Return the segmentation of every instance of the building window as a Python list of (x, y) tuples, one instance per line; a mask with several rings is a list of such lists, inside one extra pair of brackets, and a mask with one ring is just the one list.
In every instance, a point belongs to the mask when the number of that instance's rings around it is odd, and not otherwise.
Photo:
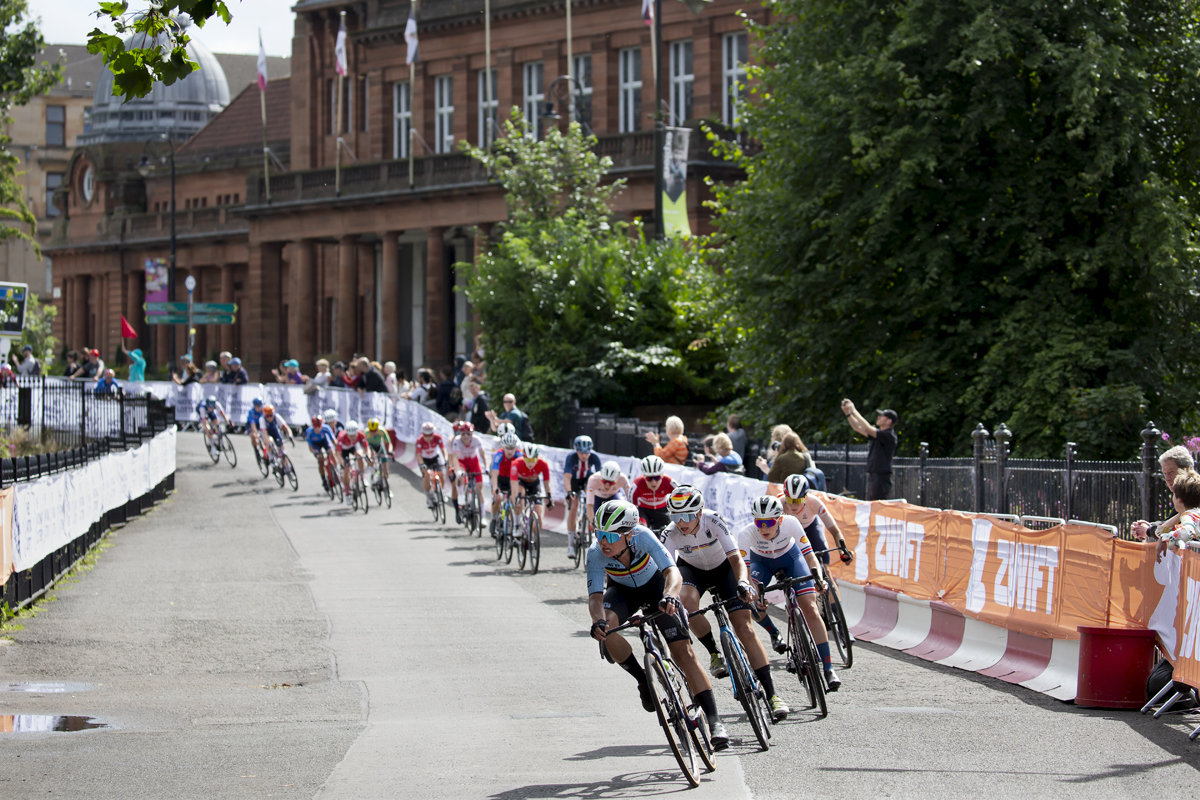
[(743, 84), (746, 77), (745, 65), (748, 61), (748, 41), (746, 32), (726, 34), (723, 38), (722, 73), (723, 99), (722, 120), (727, 125), (733, 125), (737, 122), (740, 105), (746, 94)]
[(437, 153), (453, 153), (454, 137), (453, 76), (449, 75), (435, 77), (435, 148)]
[(167, 110), (163, 111), (161, 110), (157, 112), (158, 118), (163, 119), (169, 119), (174, 117), (174, 112), (171, 110)]
[(579, 85), (573, 87), (574, 101), (577, 112), (576, 118), (590, 120), (593, 88), (592, 77), (592, 55), (578, 55), (573, 58), (573, 76)]
[(359, 105), (360, 121), (359, 130), (364, 131), (369, 131), (369, 76), (363, 74), (358, 82), (360, 89), (360, 100)]
[(642, 102), (642, 83), (641, 48), (627, 48), (619, 51), (619, 132), (623, 133), (641, 130)]
[[(354, 88), (352, 84), (348, 90), (343, 86), (342, 99), (342, 107), (341, 132), (345, 133), (351, 131), (351, 124), (353, 108), (352, 97)], [(337, 122), (337, 96), (339, 79), (330, 79), (330, 108), (331, 112), (330, 125), (330, 134), (334, 135)]]
[(46, 106), (46, 146), (65, 146), (65, 106)]
[(90, 132), (93, 120), (92, 107), (88, 106), (84, 108), (83, 115), (84, 122), (83, 123), (84, 134)]
[(685, 121), (693, 117), (694, 73), (693, 68), (693, 44), (691, 40), (672, 42), (670, 46), (670, 126), (682, 126)]
[(53, 196), (56, 189), (62, 184), (64, 173), (46, 173), (46, 207), (45, 216), (51, 218), (59, 216), (59, 209), (53, 205)]
[(480, 147), (488, 147), (493, 143), (498, 132), (498, 101), (497, 97), (498, 79), (497, 69), (491, 69), (490, 87), (485, 83), (485, 70), (478, 70), (479, 113), (478, 140)]
[(542, 111), (544, 98), (544, 66), (542, 61), (524, 63), (523, 68), (523, 108), (526, 119), (530, 126), (530, 135), (536, 139), (541, 138), (540, 116)]
[(409, 82), (394, 82), (393, 87), (393, 106), (394, 110), (393, 131), (393, 159), (408, 158), (411, 135), (412, 116), (410, 86)]

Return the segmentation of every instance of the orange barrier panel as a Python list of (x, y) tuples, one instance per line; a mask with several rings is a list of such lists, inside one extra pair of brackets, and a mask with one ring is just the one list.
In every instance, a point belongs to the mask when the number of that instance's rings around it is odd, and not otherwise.
[(1173, 662), (1175, 679), (1191, 686), (1200, 685), (1200, 554), (1188, 551), (1183, 554), (1179, 580), (1179, 589), (1175, 623), (1178, 645)]

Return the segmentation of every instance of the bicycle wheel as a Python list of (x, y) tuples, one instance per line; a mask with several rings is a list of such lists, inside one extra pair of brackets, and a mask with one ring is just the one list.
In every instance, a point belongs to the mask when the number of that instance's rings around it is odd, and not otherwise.
[(495, 545), (497, 561), (503, 558), (505, 546), (505, 521), (504, 508), (502, 505), (500, 511), (496, 516)]
[(439, 477), (436, 481), (436, 493), (435, 498), (440, 514), (440, 522), (445, 523), (448, 521), (444, 488)]
[(693, 744), (707, 772), (712, 772), (716, 770), (715, 753), (712, 744), (711, 733), (706, 716), (701, 708), (695, 703), (694, 699), (688, 710), (691, 717), (691, 734)]
[(540, 562), (540, 535), (541, 525), (539, 520), (535, 514), (530, 520), (529, 539), (529, 558), (531, 570), (531, 574), (537, 575)]
[(254, 448), (255, 456), (257, 465), (264, 478), (269, 476), (270, 472), (270, 465), (268, 460), (264, 458), (261, 449), (255, 445)]
[(696, 753), (691, 736), (691, 724), (683, 703), (658, 657), (648, 652), (644, 660), (646, 675), (651, 688), (658, 718), (665, 734), (670, 748), (689, 785), (693, 788), (698, 787), (700, 782), (697, 774)]
[(221, 456), (221, 448), (219, 438), (219, 436), (215, 442), (211, 435), (206, 434), (205, 437), (208, 453), (214, 464), (219, 463)]
[(825, 610), (825, 615), (829, 621), (829, 630), (830, 638), (834, 643), (838, 652), (839, 659), (844, 668), (851, 669), (853, 661), (852, 639), (844, 613), (836, 584), (832, 581), (831, 576), (826, 579), (829, 587), (823, 598), (823, 606)]
[(471, 503), (473, 511), (473, 519), (476, 537), (481, 538), (484, 525), (484, 519), (481, 501), (478, 492), (472, 491), (471, 499)]
[(381, 476), (377, 468), (373, 472), (370, 484), (371, 491), (374, 496), (377, 507), (382, 507), (382, 493), (380, 485)]
[(799, 607), (793, 604), (789, 624), (789, 635), (791, 647), (791, 655), (797, 676), (808, 697), (808, 708), (812, 709), (821, 706), (820, 714), (824, 716), (827, 712), (825, 705), (823, 676), (819, 667), (820, 663), (807, 624)]
[(818, 701), (819, 714), (822, 718), (828, 716), (828, 710), (824, 677), (824, 666), (816, 646), (815, 641), (810, 629), (805, 625), (804, 633), (807, 639), (808, 648), (812, 658), (810, 662), (812, 666), (808, 671), (808, 678), (811, 682)]
[(278, 484), (282, 488), (285, 482), (285, 478), (283, 466), (282, 454), (278, 454), (272, 460), (272, 469)]
[(293, 491), (298, 490), (298, 477), (288, 455), (284, 454), (280, 457), (285, 477)]
[(390, 509), (392, 505), (392, 498), (390, 490), (390, 486), (387, 473), (381, 473), (381, 495), (385, 506)]
[(528, 553), (528, 543), (527, 532), (529, 528), (528, 511), (525, 511), (519, 519), (518, 530), (515, 536), (516, 540), (515, 547), (517, 551), (518, 564), (520, 571), (525, 568), (526, 560)]
[(575, 545), (574, 568), (579, 568), (584, 559), (585, 554), (587, 547), (578, 527), (575, 532), (571, 533)]
[(357, 488), (357, 492), (363, 513), (366, 514), (369, 510), (370, 496), (367, 489), (363, 472), (359, 471), (357, 475), (357, 479), (356, 484)]
[(222, 433), (220, 439), (220, 448), (224, 457), (232, 469), (237, 466), (237, 456), (231, 439), (226, 433)]
[(762, 708), (754, 691), (754, 682), (749, 673), (748, 664), (743, 650), (733, 633), (726, 629), (722, 629), (720, 637), (721, 645), (736, 695), (744, 710), (762, 750), (766, 751), (770, 748), (768, 720), (764, 717)]
[(515, 536), (516, 520), (514, 511), (511, 504), (506, 504), (504, 510), (504, 517), (505, 563), (511, 564), (513, 557), (515, 546)]

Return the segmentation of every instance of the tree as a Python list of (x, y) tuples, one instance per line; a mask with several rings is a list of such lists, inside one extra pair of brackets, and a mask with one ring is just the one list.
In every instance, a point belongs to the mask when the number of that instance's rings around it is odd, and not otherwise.
[(52, 335), (53, 323), (58, 309), (52, 304), (45, 304), (39, 301), (38, 295), (30, 293), (27, 298), (24, 323), (20, 339), (12, 345), (18, 354), (25, 345), (33, 347), (33, 354), (41, 366), (42, 374), (47, 374), (55, 358), (55, 351), (59, 344), (58, 340)]
[(131, 13), (128, 0), (101, 0), (96, 17), (107, 17), (113, 25), (116, 34), (109, 34), (96, 27), (89, 35), (88, 52), (99, 55), (114, 75), (113, 95), (124, 95), (126, 101), (147, 95), (157, 81), (169, 86), (200, 68), (187, 54), (186, 47), (191, 38), (186, 34), (187, 25), (183, 15), (200, 29), (213, 17), (218, 17), (228, 26), (233, 16), (224, 0), (149, 0), (145, 8)]
[(747, 394), (741, 408), (752, 420), (785, 419), (811, 435), (848, 436), (837, 402), (849, 395), (864, 409), (887, 405), (901, 413), (901, 449), (912, 452), (923, 438), (939, 452), (968, 452), (974, 422), (1008, 423), (1021, 456), (1058, 455), (1069, 438), (1088, 455), (1130, 457), (1147, 416), (1176, 430), (1196, 430), (1198, 320), (1196, 239), (1200, 157), (1200, 46), (1196, 2), (1180, 0), (1043, 3), (1039, 0), (847, 0), (780, 0), (773, 8), (780, 23), (758, 29), (761, 60), (749, 75), (756, 100), (745, 108), (741, 126), (762, 150), (737, 152), (748, 178), (718, 191), (718, 226), (726, 240), (723, 335), (733, 344)]
[(565, 135), (552, 127), (541, 142), (533, 139), (520, 110), (514, 108), (504, 134), (490, 152), (464, 144), (463, 149), (484, 163), (505, 188), (509, 214), (498, 241), (473, 264), (456, 264), (469, 275), (467, 295), (481, 319), (488, 360), (488, 386), (492, 393), (513, 392), (543, 441), (557, 429), (565, 401), (577, 400), (615, 410), (637, 403), (688, 402), (724, 390), (707, 375), (715, 374), (723, 352), (697, 341), (709, 326), (706, 315), (709, 266), (702, 251), (686, 242), (647, 241), (640, 224), (611, 223), (607, 202), (623, 187), (623, 180), (604, 184), (612, 160), (595, 155), (595, 137), (585, 137), (574, 122)]
[(30, 243), (40, 258), (40, 249), (35, 239), (36, 219), (28, 206), (24, 187), (16, 180), (20, 159), (7, 149), (12, 139), (6, 132), (12, 121), (9, 112), (14, 106), (24, 105), (33, 97), (46, 91), (61, 80), (61, 63), (39, 62), (38, 56), (44, 48), (44, 40), (34, 21), (24, 21), (28, 10), (26, 0), (0, 0), (0, 126), (4, 127), (0, 134), (0, 241), (23, 239)]

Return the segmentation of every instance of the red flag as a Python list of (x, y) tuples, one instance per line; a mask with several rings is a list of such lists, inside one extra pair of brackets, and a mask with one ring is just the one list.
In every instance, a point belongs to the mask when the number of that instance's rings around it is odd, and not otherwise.
[(127, 338), (134, 339), (138, 337), (138, 335), (134, 329), (122, 314), (121, 318), (122, 338)]

